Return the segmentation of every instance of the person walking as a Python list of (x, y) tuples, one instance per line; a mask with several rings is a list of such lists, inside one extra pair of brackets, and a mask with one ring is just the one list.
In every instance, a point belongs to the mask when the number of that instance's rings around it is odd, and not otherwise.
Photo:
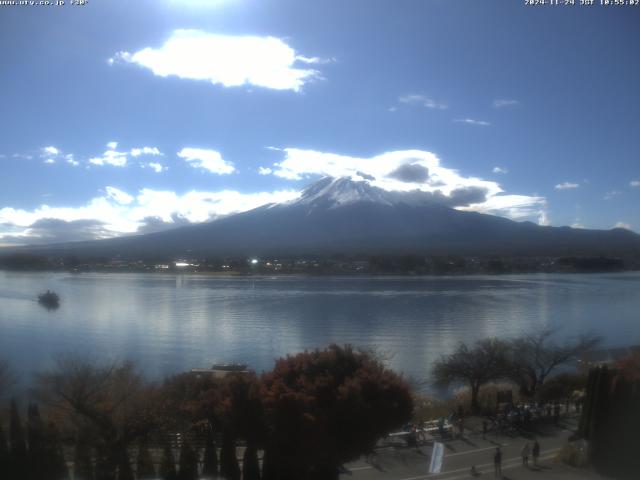
[(540, 447), (539, 443), (536, 438), (534, 442), (532, 450), (533, 463), (536, 468), (538, 464), (538, 460), (540, 453)]
[(524, 466), (528, 466), (528, 461), (531, 450), (530, 443), (526, 442), (523, 447), (521, 451), (522, 461), (522, 465)]
[(501, 467), (502, 461), (502, 453), (500, 447), (496, 447), (496, 449), (494, 455), (494, 474), (495, 478), (502, 478), (502, 471)]

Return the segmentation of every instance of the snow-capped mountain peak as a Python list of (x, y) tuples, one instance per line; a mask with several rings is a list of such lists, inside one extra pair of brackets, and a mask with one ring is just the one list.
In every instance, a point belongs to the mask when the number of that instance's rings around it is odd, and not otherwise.
[(300, 197), (287, 204), (305, 206), (313, 209), (318, 208), (331, 209), (357, 203), (366, 203), (378, 205), (395, 206), (403, 204), (412, 206), (433, 205), (433, 200), (428, 193), (416, 190), (408, 192), (388, 191), (372, 185), (367, 181), (357, 181), (347, 177), (324, 177), (303, 190)]
[(393, 205), (394, 203), (392, 192), (388, 192), (379, 188), (371, 186), (367, 181), (354, 181), (347, 177), (334, 178), (332, 177), (325, 177), (308, 187), (303, 191), (299, 199), (295, 201), (296, 204), (332, 208), (354, 203), (364, 202), (387, 205)]

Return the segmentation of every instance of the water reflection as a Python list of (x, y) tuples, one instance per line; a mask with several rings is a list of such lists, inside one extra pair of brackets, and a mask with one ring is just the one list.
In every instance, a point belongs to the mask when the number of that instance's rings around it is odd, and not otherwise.
[[(570, 336), (589, 330), (602, 333), (609, 344), (640, 343), (636, 314), (640, 306), (640, 274), (600, 275), (545, 275), (453, 277), (316, 277), (226, 278), (193, 275), (0, 273), (0, 349), (19, 369), (30, 371), (45, 367), (55, 353), (69, 351), (111, 358), (125, 357), (137, 360), (148, 373), (155, 376), (219, 362), (242, 362), (260, 371), (271, 367), (275, 357), (336, 342), (378, 348), (393, 355), (390, 365), (418, 379), (427, 376), (432, 361), (452, 350), (459, 341), (470, 341), (489, 336), (507, 337), (547, 327), (560, 327), (563, 335)], [(65, 300), (57, 311), (45, 312), (34, 300), (36, 292), (53, 289)]]

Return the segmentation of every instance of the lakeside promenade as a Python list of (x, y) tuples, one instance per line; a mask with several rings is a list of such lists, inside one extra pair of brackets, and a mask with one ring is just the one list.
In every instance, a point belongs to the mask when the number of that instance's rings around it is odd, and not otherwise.
[[(503, 480), (563, 480), (602, 479), (607, 478), (588, 470), (576, 469), (566, 465), (555, 458), (577, 427), (577, 418), (565, 418), (558, 427), (547, 426), (531, 433), (519, 433), (512, 436), (490, 432), (484, 440), (478, 430), (466, 433), (464, 437), (444, 440), (445, 450), (441, 474), (429, 474), (428, 470), (431, 457), (433, 442), (429, 440), (415, 448), (398, 441), (378, 448), (375, 454), (367, 459), (363, 458), (345, 466), (345, 471), (340, 474), (341, 480), (455, 480), (471, 478), (494, 479), (493, 457), (496, 446), (500, 446), (503, 456), (502, 464)], [(534, 435), (540, 443), (541, 449), (538, 466), (534, 467), (530, 457), (528, 467), (523, 466), (520, 452), (526, 442), (533, 443)], [(471, 465), (475, 465), (479, 474), (475, 477), (471, 475)]]

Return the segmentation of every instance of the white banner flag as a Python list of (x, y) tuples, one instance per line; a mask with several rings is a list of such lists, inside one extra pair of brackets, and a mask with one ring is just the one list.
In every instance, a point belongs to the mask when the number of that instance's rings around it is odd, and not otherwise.
[(444, 444), (439, 442), (434, 442), (430, 463), (429, 468), (429, 473), (440, 473), (442, 467), (444, 452)]

